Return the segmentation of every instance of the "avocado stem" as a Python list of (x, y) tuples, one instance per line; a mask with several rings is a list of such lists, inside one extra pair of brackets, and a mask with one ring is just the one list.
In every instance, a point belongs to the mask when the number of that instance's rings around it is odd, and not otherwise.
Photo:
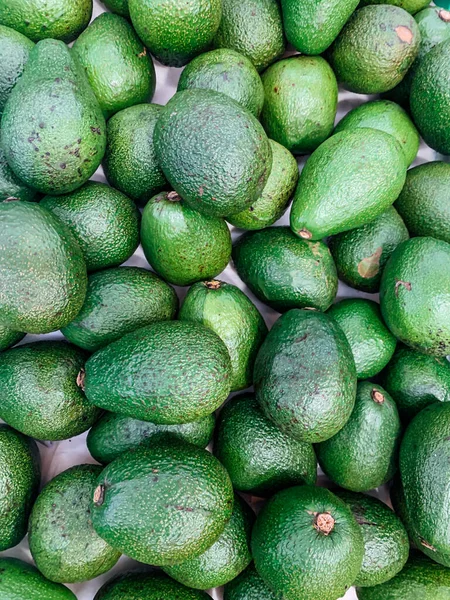
[(326, 512), (327, 513), (317, 513), (314, 520), (314, 528), (318, 531), (322, 533), (327, 536), (334, 530), (335, 523), (335, 519), (330, 514)]
[(85, 391), (85, 372), (84, 368), (81, 368), (77, 376), (76, 382), (78, 387), (80, 387), (83, 392)]
[(304, 239), (311, 239), (312, 237), (312, 233), (308, 230), (304, 228), (298, 232), (300, 237)]
[(177, 202), (181, 201), (181, 198), (177, 192), (173, 191), (172, 191), (167, 194), (167, 200), (169, 200), (171, 202)]
[(382, 393), (375, 389), (373, 389), (371, 393), (371, 396), (374, 401), (378, 404), (380, 404), (384, 403), (385, 399), (384, 395)]
[(220, 289), (221, 285), (221, 282), (217, 280), (213, 280), (205, 282), (204, 283), (205, 287), (209, 288), (207, 289), (215, 290)]
[(100, 506), (102, 505), (104, 501), (105, 491), (105, 487), (102, 483), (95, 489), (94, 494), (93, 501), (96, 506)]

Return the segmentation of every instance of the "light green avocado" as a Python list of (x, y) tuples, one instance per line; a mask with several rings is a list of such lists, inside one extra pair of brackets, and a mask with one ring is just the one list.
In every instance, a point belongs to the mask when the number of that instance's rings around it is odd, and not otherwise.
[(77, 600), (76, 596), (67, 588), (61, 584), (52, 582), (44, 577), (35, 567), (29, 564), (15, 558), (1, 557), (0, 562), (1, 581), (0, 588), (0, 600), (42, 600)]

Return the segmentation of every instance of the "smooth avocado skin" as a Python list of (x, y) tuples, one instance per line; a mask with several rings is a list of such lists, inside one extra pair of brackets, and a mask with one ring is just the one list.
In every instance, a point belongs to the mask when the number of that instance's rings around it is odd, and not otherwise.
[(392, 255), (383, 272), (380, 289), (380, 306), (383, 317), (391, 332), (402, 342), (420, 352), (437, 356), (444, 356), (450, 353), (450, 324), (446, 314), (450, 307), (450, 245), (446, 242), (429, 237), (419, 237), (406, 241), (399, 245)]
[(16, 199), (30, 202), (34, 200), (37, 192), (33, 189), (29, 187), (17, 177), (8, 165), (5, 154), (0, 146), (0, 202), (11, 199)]
[(0, 584), (0, 600), (35, 600), (70, 600), (77, 600), (75, 595), (67, 588), (61, 584), (52, 582), (46, 578), (32, 565), (15, 558), (5, 557), (0, 557), (0, 571), (1, 575)]
[(23, 345), (6, 351), (0, 354), (0, 380), (2, 388), (2, 401), (0, 409), (0, 418), (19, 431), (36, 439), (53, 441), (64, 440), (77, 435), (89, 429), (100, 415), (100, 411), (88, 401), (78, 383), (78, 376), (88, 355), (80, 349), (60, 341), (41, 341)]
[(357, 372), (358, 379), (370, 378), (376, 375), (388, 364), (394, 353), (397, 341), (383, 322), (378, 304), (370, 300), (359, 298), (349, 298), (340, 301), (330, 307), (327, 314), (334, 319), (344, 332), (352, 350)]
[(0, 326), (0, 352), (5, 350), (15, 345), (19, 342), (25, 337), (25, 333), (15, 331), (7, 327)]
[(12, 170), (25, 184), (45, 194), (63, 194), (77, 189), (92, 176), (100, 164), (105, 150), (106, 138), (106, 124), (99, 105), (83, 71), (71, 51), (63, 42), (49, 39), (39, 42), (31, 51), (24, 72), (11, 93), (3, 113), (0, 143)]
[(129, 18), (128, 0), (100, 0), (107, 8), (109, 10), (114, 13), (121, 15), (123, 17)]
[(22, 74), (30, 53), (34, 46), (34, 43), (24, 35), (13, 29), (0, 25), (0, 59), (1, 63), (0, 78), (0, 118), (6, 102), (14, 86)]
[(170, 320), (174, 318), (178, 307), (178, 299), (173, 288), (150, 271), (137, 267), (119, 267), (121, 268), (107, 269), (90, 275), (85, 302), (80, 312), (74, 320), (62, 330), (63, 335), (72, 343), (90, 352), (94, 352), (128, 333), (157, 321)]
[(284, 488), (302, 484), (315, 485), (317, 473), (317, 461), (312, 444), (299, 441), (281, 432), (263, 413), (254, 395), (248, 393), (233, 397), (221, 410), (216, 431), (214, 445), (214, 454), (225, 467), (236, 490), (256, 496), (269, 496)]
[(213, 278), (225, 269), (231, 257), (231, 236), (226, 222), (221, 218), (203, 214), (195, 210), (176, 193), (177, 192), (162, 192), (149, 200), (144, 209), (141, 226), (141, 241), (145, 256), (154, 270), (169, 283), (181, 286), (190, 285), (198, 281)]
[(265, 94), (265, 100), (261, 116), (261, 122), (268, 136), (285, 147), (294, 154), (309, 154), (319, 146), (332, 132), (337, 108), (338, 88), (335, 76), (329, 65), (322, 57), (294, 56), (277, 62), (266, 70), (262, 76)]
[(374, 293), (378, 292), (383, 270), (391, 254), (400, 243), (409, 239), (409, 234), (404, 222), (394, 207), (392, 206), (369, 223), (333, 236), (329, 240), (328, 244), (335, 263), (339, 279), (356, 289), (363, 292)]
[(328, 248), (321, 241), (313, 242), (299, 239), (289, 228), (290, 227), (272, 227), (259, 231), (245, 233), (234, 243), (232, 255), (235, 267), (240, 278), (260, 300), (279, 312), (284, 312), (293, 308), (310, 308), (318, 310), (326, 310), (331, 304), (336, 296), (338, 283), (335, 266)]
[(87, 361), (84, 384), (87, 396), (92, 404), (112, 412), (119, 412), (124, 415), (162, 425), (171, 425), (191, 422), (211, 414), (225, 401), (230, 391), (231, 379), (231, 363), (227, 348), (221, 339), (212, 330), (197, 323), (174, 321), (164, 321), (147, 326), (128, 334), (97, 352)]
[(200, 555), (218, 540), (231, 516), (234, 502), (233, 489), (229, 477), (224, 468), (212, 454), (207, 451), (178, 440), (171, 440), (146, 448), (142, 447), (122, 455), (106, 467), (99, 478), (91, 509), (94, 528), (103, 539), (128, 556), (143, 563), (159, 566), (173, 565)]
[(273, 496), (258, 515), (252, 534), (252, 550), (256, 568), (260, 576), (274, 591), (282, 594), (283, 600), (334, 600), (344, 595), (348, 588), (352, 585), (360, 570), (364, 552), (363, 536), (360, 528), (347, 505), (327, 489), (309, 486), (287, 488)]
[(309, 158), (300, 176), (291, 209), (290, 222), (293, 232), (300, 237), (310, 240), (319, 240), (325, 237), (355, 228), (370, 222), (384, 212), (398, 198), (405, 181), (407, 167), (403, 152), (394, 137), (382, 131), (366, 128), (361, 128), (335, 134), (318, 147)]
[(195, 283), (189, 290), (180, 309), (179, 320), (199, 323), (211, 329), (220, 337), (227, 347), (230, 356), (232, 369), (231, 392), (249, 388), (253, 382), (253, 368), (257, 353), (268, 331), (263, 318), (256, 307), (246, 295), (237, 287), (231, 284), (217, 280)]
[(89, 431), (86, 441), (88, 449), (95, 460), (102, 464), (108, 464), (125, 452), (141, 446), (150, 446), (167, 437), (174, 437), (199, 447), (204, 448), (208, 445), (212, 437), (216, 421), (214, 413), (196, 421), (177, 425), (156, 425), (150, 422), (142, 421), (118, 414), (106, 412), (93, 426)]
[(157, 159), (165, 175), (175, 191), (194, 209), (211, 216), (222, 217), (240, 212), (259, 198), (267, 182), (272, 166), (272, 153), (269, 141), (261, 125), (254, 116), (226, 95), (211, 90), (189, 89), (175, 94), (162, 111), (154, 132), (154, 141)]
[(159, 62), (166, 66), (181, 67), (185, 65), (193, 58), (208, 49), (219, 26), (222, 15), (222, 2), (218, 0), (194, 0), (188, 3), (174, 3), (163, 0), (128, 0), (129, 11), (132, 23), (137, 33), (146, 46)]
[[(4, 424), (0, 424), (0, 550), (4, 551), (17, 545), (26, 536), (28, 520), (33, 504), (39, 489), (41, 473), (39, 451), (35, 441), (25, 436)], [(0, 598), (2, 583), (0, 579)]]
[(254, 383), (256, 397), (263, 412), (281, 431), (300, 441), (318, 443), (335, 435), (347, 422), (354, 407), (356, 392), (356, 370), (350, 346), (341, 328), (328, 315), (315, 311), (293, 309), (280, 317), (271, 330), (262, 345), (255, 362)]
[(41, 573), (52, 581), (70, 583), (83, 582), (94, 578), (106, 572), (116, 564), (121, 555), (97, 535), (92, 526), (90, 504), (97, 480), (102, 470), (102, 466), (85, 464), (73, 467), (59, 474), (46, 485), (40, 493), (33, 507), (29, 523), (28, 539), (32, 556)]
[(248, 568), (232, 581), (225, 585), (223, 594), (224, 600), (282, 600), (282, 595), (273, 592), (257, 573), (253, 563)]
[(40, 334), (55, 331), (68, 324), (78, 313), (83, 305), (87, 286), (87, 275), (85, 262), (80, 248), (75, 238), (69, 229), (51, 213), (36, 203), (17, 201), (8, 202), (2, 201), (0, 206), (0, 325), (16, 331)]

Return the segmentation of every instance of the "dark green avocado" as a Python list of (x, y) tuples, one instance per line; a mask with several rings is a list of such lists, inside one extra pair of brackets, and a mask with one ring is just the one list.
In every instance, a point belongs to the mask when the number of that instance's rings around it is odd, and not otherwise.
[(273, 592), (258, 574), (252, 563), (247, 569), (236, 578), (225, 586), (224, 591), (224, 600), (283, 600), (282, 595)]
[(0, 146), (0, 202), (2, 201), (15, 199), (29, 201), (34, 201), (37, 191), (29, 187), (17, 177), (8, 165), (5, 154)]
[(0, 326), (0, 351), (6, 350), (10, 347), (15, 345), (19, 342), (24, 338), (25, 334), (21, 332), (17, 332), (7, 327)]
[(16, 558), (0, 557), (0, 600), (44, 600), (77, 600), (75, 595), (67, 588), (61, 584), (52, 582), (44, 577), (35, 567)]

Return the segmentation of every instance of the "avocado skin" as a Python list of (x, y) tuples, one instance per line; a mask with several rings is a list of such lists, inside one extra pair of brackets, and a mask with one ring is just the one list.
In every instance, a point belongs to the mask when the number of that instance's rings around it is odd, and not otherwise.
[(232, 253), (234, 264), (239, 276), (260, 300), (279, 312), (284, 312), (292, 308), (314, 308), (318, 310), (326, 310), (331, 304), (336, 296), (338, 284), (335, 266), (328, 248), (321, 242), (312, 242), (297, 238), (288, 227), (272, 227), (260, 231), (244, 233), (234, 245)]
[(201, 280), (213, 278), (225, 269), (231, 257), (231, 236), (226, 222), (220, 218), (202, 214), (193, 209), (174, 192), (162, 192), (149, 200), (144, 209), (141, 226), (141, 240), (145, 257), (156, 272), (170, 283), (181, 286), (189, 285)]
[(334, 319), (342, 329), (351, 347), (356, 367), (358, 379), (370, 378), (378, 374), (388, 363), (395, 351), (397, 340), (388, 329), (383, 321), (378, 304), (372, 301), (360, 298), (349, 298), (340, 301), (330, 307), (327, 314)]
[(156, 79), (155, 71), (152, 59), (128, 21), (120, 16), (109, 13), (101, 13), (78, 38), (73, 47), (73, 51), (84, 68), (89, 82), (106, 117), (130, 106), (150, 101), (155, 91)]
[(379, 585), (391, 579), (404, 567), (409, 555), (409, 542), (407, 532), (401, 521), (388, 506), (376, 498), (362, 494), (338, 491), (337, 495), (349, 506), (357, 522), (360, 526), (363, 534), (365, 549), (361, 571), (354, 583), (355, 586), (364, 587)]
[(257, 573), (253, 563), (248, 568), (232, 581), (225, 585), (224, 592), (224, 600), (282, 600), (282, 595), (274, 592), (268, 587)]
[(87, 181), (99, 166), (104, 153), (106, 141), (106, 124), (99, 105), (81, 67), (74, 58), (73, 54), (63, 42), (54, 40), (42, 40), (31, 51), (24, 72), (11, 93), (2, 116), (1, 143), (9, 165), (16, 175), (26, 184), (45, 194), (60, 194), (72, 191)]
[(210, 414), (224, 402), (230, 392), (231, 372), (230, 358), (226, 346), (213, 331), (197, 323), (174, 321), (166, 321), (149, 325), (125, 336), (94, 354), (87, 362), (85, 383), (86, 395), (93, 404), (107, 410), (157, 424), (179, 424), (197, 420)]
[(175, 67), (185, 66), (192, 58), (208, 49), (219, 26), (222, 14), (222, 2), (218, 0), (194, 0), (188, 3), (173, 3), (162, 0), (129, 0), (128, 5), (132, 23), (138, 35), (156, 59), (164, 65)]
[(337, 272), (340, 279), (355, 289), (370, 293), (378, 292), (383, 270), (391, 254), (400, 243), (409, 239), (409, 233), (402, 219), (392, 205), (384, 212), (368, 223), (357, 228), (332, 236), (329, 241), (329, 247), (336, 265)]
[(221, 22), (213, 42), (215, 48), (230, 48), (242, 54), (251, 60), (259, 73), (282, 56), (285, 50), (285, 41), (280, 7), (276, 0), (222, 0), (222, 7), (223, 12)]
[(15, 345), (23, 339), (25, 335), (25, 333), (15, 331), (7, 327), (0, 326), (0, 351), (4, 351), (10, 347)]
[(0, 424), (0, 484), (1, 488), (0, 503), (0, 550), (4, 551), (17, 545), (26, 536), (28, 520), (34, 501), (38, 493), (41, 473), (39, 451), (35, 441), (14, 430), (5, 424)]
[(49, 482), (40, 493), (35, 503), (30, 517), (28, 537), (31, 553), (38, 568), (50, 581), (71, 583), (82, 582), (92, 579), (106, 572), (114, 566), (120, 557), (120, 553), (109, 546), (93, 530), (90, 515), (90, 505), (96, 482), (102, 470), (99, 465), (78, 465), (61, 473)]
[[(256, 569), (263, 579), (275, 591), (283, 594), (285, 600), (333, 600), (342, 596), (355, 580), (361, 568), (364, 549), (363, 536), (360, 528), (347, 505), (327, 489), (310, 486), (302, 486), (287, 489), (277, 493), (263, 508), (259, 514), (252, 535), (252, 548)], [(330, 515), (335, 521), (333, 530), (326, 536), (314, 527), (316, 516), (323, 513)]]
[(1, 557), (0, 561), (1, 579), (0, 600), (22, 600), (25, 598), (28, 600), (61, 600), (77, 600), (75, 595), (67, 588), (60, 584), (52, 582), (47, 579), (33, 566), (18, 559), (6, 557)]
[(361, 6), (380, 4), (387, 4), (399, 7), (412, 14), (414, 14), (428, 6), (429, 3), (428, 0), (361, 0)]
[(84, 305), (75, 319), (61, 331), (71, 343), (91, 352), (94, 352), (126, 334), (156, 321), (170, 320), (174, 318), (178, 307), (178, 299), (174, 290), (151, 271), (137, 267), (122, 267), (109, 269), (90, 275), (88, 283), (88, 289)]
[(18, 200), (33, 201), (36, 195), (36, 191), (25, 184), (17, 177), (8, 165), (5, 154), (0, 146), (0, 202), (13, 198), (17, 198)]
[(202, 448), (206, 447), (211, 439), (216, 421), (214, 413), (199, 420), (184, 424), (176, 425), (156, 425), (150, 422), (142, 421), (118, 414), (110, 413), (105, 413), (93, 426), (89, 431), (86, 442), (89, 451), (96, 460), (103, 464), (108, 464), (127, 451), (142, 446), (148, 446), (157, 443), (160, 439), (168, 437), (175, 437)]
[(143, 205), (153, 196), (169, 185), (157, 161), (153, 141), (154, 128), (163, 107), (155, 104), (141, 104), (120, 111), (108, 120), (107, 127), (107, 143), (103, 163), (103, 168), (108, 181), (113, 187), (121, 191), (141, 205)]
[(357, 596), (359, 600), (416, 600), (419, 598), (423, 600), (448, 600), (450, 597), (450, 574), (448, 569), (439, 565), (417, 552), (413, 552), (410, 557), (403, 570), (395, 577), (382, 585), (365, 588), (356, 588)]
[(299, 441), (281, 432), (262, 412), (253, 394), (244, 394), (232, 398), (221, 410), (215, 436), (214, 453), (227, 470), (236, 490), (258, 496), (269, 496), (283, 488), (303, 484), (315, 485), (317, 473), (317, 461), (312, 444)]
[(22, 74), (30, 53), (35, 44), (25, 36), (11, 28), (0, 25), (0, 56), (1, 60), (0, 85), (0, 118), (6, 102), (14, 86)]
[(353, 131), (345, 131), (334, 135), (318, 147), (309, 158), (300, 176), (292, 206), (290, 220), (292, 231), (301, 237), (316, 240), (361, 226), (373, 220), (387, 209), (397, 198), (404, 184), (406, 176), (406, 162), (400, 146), (393, 136), (378, 130), (366, 128), (360, 128)]
[(121, 16), (129, 18), (128, 0), (99, 0), (112, 12), (121, 15)]
[(261, 194), (267, 182), (272, 165), (272, 154), (269, 141), (261, 125), (255, 117), (228, 96), (211, 90), (191, 89), (176, 93), (164, 108), (155, 126), (154, 141), (157, 158), (166, 177), (178, 194), (193, 208), (203, 213), (218, 217), (237, 213), (253, 203)]
[(254, 373), (254, 386), (257, 399), (264, 413), (282, 431), (298, 440), (308, 442), (321, 442), (333, 436), (347, 423), (354, 407), (356, 392), (356, 370), (350, 346), (341, 328), (327, 315), (314, 311), (293, 309), (280, 317), (274, 325), (263, 343), (256, 359)]
[(0, 417), (17, 430), (36, 439), (54, 441), (67, 439), (88, 430), (99, 416), (101, 412), (88, 401), (77, 383), (77, 377), (84, 364), (87, 356), (84, 351), (64, 342), (54, 341), (40, 341), (16, 347), (0, 354), (0, 380), (2, 388), (2, 402), (0, 408)]
[(179, 314), (179, 320), (199, 323), (213, 330), (224, 342), (230, 355), (232, 369), (231, 392), (249, 388), (253, 382), (253, 368), (257, 353), (268, 331), (263, 318), (251, 300), (236, 286), (221, 281), (200, 282), (191, 287), (184, 301)]
[[(401, 431), (401, 424), (396, 405), (394, 401), (383, 388), (368, 381), (358, 383), (355, 406), (349, 420), (337, 434), (316, 446), (317, 457), (320, 465), (330, 479), (345, 489), (356, 492), (371, 490), (389, 481), (397, 471), (397, 460)], [(383, 400), (379, 403), (373, 394), (381, 394)]]
[(417, 24), (413, 17), (403, 9), (396, 6), (370, 5), (358, 9), (349, 20), (327, 53), (327, 57), (336, 75), (337, 80), (349, 91), (364, 94), (376, 94), (389, 91), (400, 83), (417, 56), (420, 42), (420, 32)]
[(245, 501), (235, 494), (233, 512), (223, 532), (216, 542), (202, 554), (195, 558), (187, 560), (179, 564), (163, 568), (164, 572), (183, 584), (196, 589), (208, 589), (221, 586), (231, 581), (249, 565), (252, 559), (250, 548), (251, 532), (255, 520), (255, 516), (252, 510)]
[(38, 204), (20, 201), (0, 203), (0, 296), (2, 300), (0, 304), (1, 324), (14, 330), (32, 333), (49, 333), (67, 325), (79, 312), (84, 301), (87, 285), (86, 267), (81, 250), (70, 230), (56, 217)]
[[(420, 352), (437, 356), (444, 356), (450, 353), (450, 325), (447, 315), (447, 309), (450, 305), (450, 244), (430, 237), (419, 237), (404, 242), (398, 246), (391, 256), (383, 272), (380, 289), (380, 306), (383, 317), (391, 332), (402, 342)], [(439, 303), (434, 302), (438, 296)]]
[(321, 57), (295, 56), (279, 61), (268, 68), (262, 76), (265, 94), (265, 101), (261, 116), (261, 122), (269, 137), (283, 145), (294, 154), (308, 154), (317, 148), (332, 132), (337, 109), (338, 89), (336, 78), (328, 63)]
[[(202, 554), (219, 538), (231, 516), (234, 500), (231, 482), (223, 466), (207, 451), (174, 439), (147, 448), (142, 447), (122, 455), (106, 467), (98, 479), (98, 485), (102, 486), (100, 501), (92, 503), (92, 517), (94, 528), (103, 539), (135, 560), (159, 566), (173, 565)], [(147, 535), (150, 529), (152, 536)]]

